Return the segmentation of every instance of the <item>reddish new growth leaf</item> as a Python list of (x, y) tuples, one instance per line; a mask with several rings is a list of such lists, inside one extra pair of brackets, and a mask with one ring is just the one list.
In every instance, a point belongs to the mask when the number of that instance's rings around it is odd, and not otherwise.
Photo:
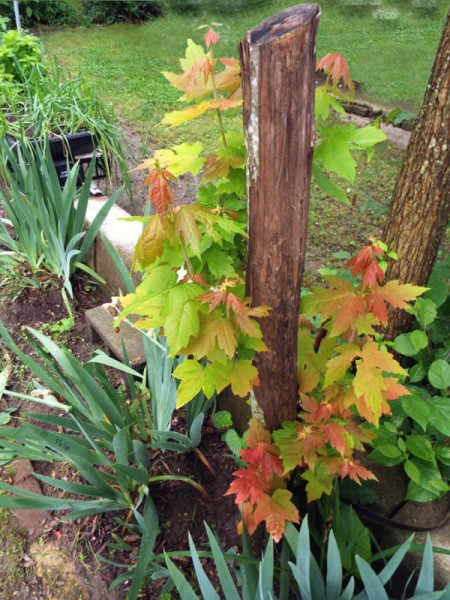
[(230, 486), (225, 495), (236, 494), (236, 503), (243, 504), (243, 519), (247, 531), (252, 534), (260, 522), (265, 521), (268, 532), (274, 537), (275, 541), (279, 541), (284, 531), (287, 519), (298, 524), (299, 520), (298, 512), (291, 500), (292, 493), (285, 489), (282, 464), (277, 449), (272, 443), (271, 433), (264, 428), (258, 421), (252, 419), (246, 439), (248, 448), (241, 451), (241, 458), (248, 463), (247, 468), (238, 470), (233, 474), (236, 478)]
[(219, 41), (220, 37), (219, 34), (212, 29), (210, 29), (205, 35), (204, 37), (206, 45), (209, 50), (210, 45), (214, 45)]
[(336, 458), (331, 458), (326, 461), (326, 467), (329, 473), (334, 474), (339, 474), (341, 478), (348, 477), (360, 485), (361, 483), (360, 479), (369, 480), (377, 480), (377, 477), (369, 470), (361, 465), (358, 460), (354, 459), (351, 457), (334, 457)]
[(148, 198), (155, 207), (160, 217), (164, 217), (170, 205), (174, 198), (174, 193), (172, 183), (175, 179), (174, 175), (165, 169), (160, 167), (156, 160), (154, 164), (150, 167), (149, 172), (143, 183), (143, 186), (149, 186)]
[(384, 280), (384, 273), (378, 263), (377, 257), (383, 257), (383, 250), (375, 243), (362, 247), (357, 255), (351, 259), (346, 263), (345, 268), (350, 269), (354, 276), (362, 273), (362, 282), (365, 287), (375, 287), (379, 284), (382, 284)]
[(337, 52), (338, 53), (329, 53), (316, 63), (316, 70), (323, 70), (334, 86), (337, 88), (341, 79), (346, 87), (351, 91), (354, 91), (354, 83), (350, 76), (348, 63), (342, 54)]

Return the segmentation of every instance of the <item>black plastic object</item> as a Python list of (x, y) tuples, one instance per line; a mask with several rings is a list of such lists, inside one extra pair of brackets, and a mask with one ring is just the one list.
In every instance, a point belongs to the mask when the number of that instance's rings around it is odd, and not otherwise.
[[(79, 161), (78, 185), (82, 185), (91, 161), (95, 158), (95, 168), (93, 180), (97, 180), (106, 178), (108, 170), (107, 159), (96, 145), (93, 137), (90, 132), (80, 132), (78, 133), (68, 134), (64, 136), (48, 138), (48, 145), (58, 176), (61, 187), (63, 187), (67, 179), (68, 173), (75, 163)], [(15, 153), (17, 147), (20, 143), (12, 137), (8, 136), (8, 142)], [(30, 145), (43, 144), (42, 140), (30, 140)]]

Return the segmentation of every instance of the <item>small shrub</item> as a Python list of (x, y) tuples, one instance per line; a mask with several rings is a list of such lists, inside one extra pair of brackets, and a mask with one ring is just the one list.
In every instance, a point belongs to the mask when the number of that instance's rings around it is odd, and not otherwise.
[(118, 22), (142, 22), (162, 15), (161, 3), (156, 1), (140, 0), (103, 1), (97, 0), (84, 0), (83, 5), (83, 16), (86, 22), (90, 24), (105, 24), (107, 25)]
[(30, 74), (33, 68), (38, 65), (45, 71), (43, 62), (44, 56), (43, 48), (39, 39), (35, 36), (12, 29), (4, 32), (0, 32), (0, 81), (7, 82), (18, 82), (22, 83)]
[[(67, 2), (63, 0), (21, 0), (20, 5), (21, 26), (30, 27), (41, 24), (50, 25), (67, 25), (71, 26), (75, 25), (79, 22), (80, 17), (76, 9)], [(14, 15), (13, 2), (9, 0), (0, 0), (0, 12), (3, 17), (9, 18), (11, 22), (14, 22)]]

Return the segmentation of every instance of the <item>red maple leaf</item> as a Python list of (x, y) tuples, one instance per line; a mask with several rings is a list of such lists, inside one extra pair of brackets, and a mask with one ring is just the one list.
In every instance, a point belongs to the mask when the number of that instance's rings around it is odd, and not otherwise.
[(362, 272), (362, 279), (364, 286), (376, 287), (377, 285), (382, 283), (384, 279), (384, 273), (379, 265), (376, 257), (383, 255), (383, 251), (375, 244), (371, 244), (361, 248), (357, 255), (348, 261), (345, 265), (345, 269), (351, 269), (352, 274), (355, 276)]
[(263, 472), (255, 465), (248, 465), (245, 469), (241, 469), (234, 472), (233, 475), (235, 477), (225, 495), (236, 494), (235, 502), (238, 504), (249, 500), (253, 503), (260, 501), (269, 487), (269, 480)]
[(354, 83), (350, 76), (348, 63), (343, 55), (337, 52), (338, 53), (329, 53), (316, 63), (316, 70), (323, 70), (327, 76), (329, 76), (334, 86), (338, 86), (341, 79), (350, 91), (354, 91)]
[(214, 45), (218, 42), (220, 38), (219, 34), (212, 29), (209, 29), (209, 30), (205, 35), (204, 37), (207, 48), (208, 48), (212, 45)]
[(148, 197), (156, 209), (160, 216), (164, 216), (167, 210), (174, 198), (174, 193), (172, 183), (175, 179), (174, 175), (167, 170), (162, 168), (156, 164), (152, 167), (151, 167), (147, 176), (143, 183), (143, 186), (149, 186), (149, 190)]

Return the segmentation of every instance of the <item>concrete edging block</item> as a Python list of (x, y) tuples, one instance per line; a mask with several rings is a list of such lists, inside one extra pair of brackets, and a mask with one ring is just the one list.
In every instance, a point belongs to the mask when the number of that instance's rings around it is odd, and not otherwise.
[[(95, 270), (107, 283), (108, 294), (119, 295), (120, 291), (125, 292), (124, 286), (111, 257), (102, 240), (103, 235), (115, 248), (127, 267), (131, 271), (133, 251), (142, 231), (142, 224), (138, 222), (130, 222), (122, 220), (130, 217), (129, 213), (117, 206), (113, 206), (102, 225), (93, 245), (85, 260), (88, 266)], [(103, 196), (89, 198), (85, 221), (85, 225), (88, 229), (96, 216), (109, 198)], [(140, 273), (132, 273), (132, 279), (136, 285), (140, 280)]]

